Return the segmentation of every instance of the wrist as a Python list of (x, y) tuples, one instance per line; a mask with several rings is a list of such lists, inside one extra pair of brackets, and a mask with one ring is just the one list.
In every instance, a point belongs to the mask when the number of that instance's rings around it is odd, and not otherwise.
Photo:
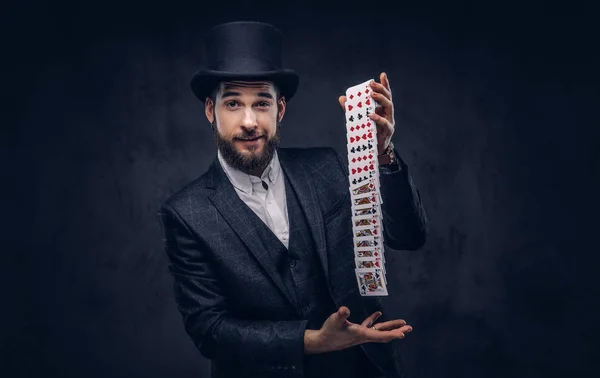
[(394, 146), (392, 142), (390, 141), (388, 145), (381, 154), (378, 155), (378, 159), (379, 165), (388, 166), (394, 163), (396, 160), (394, 152)]
[(304, 335), (304, 354), (316, 354), (321, 352), (320, 332), (317, 330), (312, 330), (306, 329)]

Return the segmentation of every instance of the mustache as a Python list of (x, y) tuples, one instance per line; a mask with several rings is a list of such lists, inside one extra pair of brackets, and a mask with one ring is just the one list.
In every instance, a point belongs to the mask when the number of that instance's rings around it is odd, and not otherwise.
[(251, 139), (255, 139), (267, 135), (263, 133), (259, 134), (258, 132), (254, 131), (250, 132), (245, 132), (233, 136), (234, 139), (240, 139), (244, 140)]

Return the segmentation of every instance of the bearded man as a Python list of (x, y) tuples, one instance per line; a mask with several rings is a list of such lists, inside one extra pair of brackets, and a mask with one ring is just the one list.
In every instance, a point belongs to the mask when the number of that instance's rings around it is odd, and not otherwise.
[[(360, 296), (355, 276), (347, 163), (331, 148), (279, 148), (281, 121), (299, 83), (297, 72), (282, 67), (282, 34), (273, 25), (257, 22), (232, 22), (212, 28), (207, 44), (209, 67), (195, 72), (191, 83), (192, 91), (204, 104), (205, 114), (213, 129), (218, 152), (207, 172), (165, 200), (159, 213), (175, 296), (185, 329), (202, 355), (211, 360), (212, 377), (404, 377), (405, 373), (397, 345), (413, 328), (403, 320), (388, 317), (380, 297)], [(426, 241), (426, 219), (419, 195), (408, 172), (408, 167), (392, 144), (395, 126), (390, 84), (383, 72), (379, 82), (371, 82), (373, 97), (381, 106), (370, 116), (377, 126), (385, 246), (397, 250), (418, 250)], [(339, 96), (339, 104), (344, 109), (345, 97)]]

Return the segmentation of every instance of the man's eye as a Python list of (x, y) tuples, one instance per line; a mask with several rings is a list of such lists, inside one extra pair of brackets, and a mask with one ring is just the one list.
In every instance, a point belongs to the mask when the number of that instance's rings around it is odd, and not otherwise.
[(237, 101), (230, 101), (226, 103), (226, 106), (232, 108), (230, 107), (235, 107), (237, 105)]
[(260, 103), (259, 101), (259, 106), (263, 107), (262, 106), (266, 107), (270, 106), (270, 103), (266, 101), (261, 101)]

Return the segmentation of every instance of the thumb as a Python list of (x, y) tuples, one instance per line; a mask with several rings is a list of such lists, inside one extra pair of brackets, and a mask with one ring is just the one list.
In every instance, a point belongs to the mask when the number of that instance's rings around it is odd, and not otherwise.
[(334, 315), (334, 320), (336, 324), (340, 326), (345, 325), (346, 321), (350, 314), (350, 312), (349, 308), (345, 306), (341, 306)]
[(339, 103), (343, 110), (345, 110), (345, 108), (346, 96), (340, 96), (338, 99)]

